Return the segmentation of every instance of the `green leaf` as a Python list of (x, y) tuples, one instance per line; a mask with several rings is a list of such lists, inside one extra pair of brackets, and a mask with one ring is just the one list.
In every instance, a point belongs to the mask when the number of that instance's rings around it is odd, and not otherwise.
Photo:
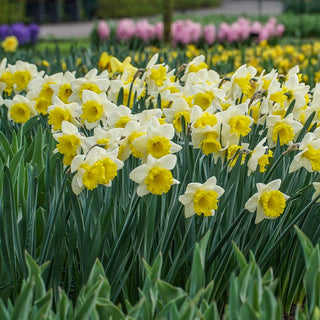
[(57, 315), (59, 318), (59, 320), (67, 320), (68, 318), (68, 312), (70, 305), (72, 308), (71, 302), (69, 301), (67, 296), (64, 291), (59, 288), (59, 296), (57, 310)]
[(159, 279), (158, 281), (157, 279), (157, 285), (159, 292), (159, 296), (165, 305), (173, 301), (181, 299), (187, 296), (187, 294), (180, 288), (173, 286), (170, 284), (164, 281)]
[(7, 155), (9, 159), (13, 157), (14, 155), (11, 147), (9, 142), (4, 134), (0, 131), (0, 143)]
[[(101, 278), (106, 278), (104, 271), (104, 269), (102, 265), (98, 259), (97, 258), (92, 268), (90, 275), (88, 279), (87, 286), (89, 288), (96, 284), (96, 283), (101, 281)], [(108, 297), (104, 297), (107, 299), (109, 299), (109, 295)]]
[(85, 296), (85, 299), (82, 303), (78, 298), (76, 305), (75, 316), (74, 320), (87, 320), (92, 310), (96, 304), (97, 300), (97, 296), (98, 290), (96, 290), (89, 295), (90, 296)]
[(41, 126), (39, 126), (37, 132), (37, 134), (34, 139), (35, 143), (34, 141), (33, 155), (31, 160), (30, 163), (33, 167), (37, 165), (40, 171), (43, 167), (44, 162), (43, 157), (43, 134)]
[(234, 252), (236, 256), (239, 267), (241, 269), (245, 268), (248, 264), (244, 256), (233, 240), (232, 243), (232, 244)]
[(192, 267), (190, 277), (190, 289), (189, 294), (191, 298), (195, 297), (197, 293), (205, 284), (205, 261), (207, 245), (210, 237), (211, 231), (209, 229), (205, 236), (201, 239), (200, 243), (195, 245)]
[(24, 285), (18, 298), (16, 302), (15, 303), (13, 312), (11, 318), (13, 320), (29, 320), (28, 317), (29, 312), (31, 308), (33, 293), (34, 282), (30, 281), (27, 281)]
[(286, 111), (284, 118), (291, 113), (292, 113), (293, 110), (295, 105), (296, 100), (295, 99), (293, 100), (292, 101)]
[(10, 320), (10, 315), (5, 305), (4, 304), (2, 299), (0, 299), (0, 319), (6, 320)]
[(311, 242), (305, 234), (296, 226), (295, 225), (295, 229), (300, 241), (301, 245), (302, 246), (305, 259), (307, 266), (309, 263), (309, 261), (314, 249), (314, 248)]
[(51, 288), (47, 293), (47, 294), (43, 296), (40, 300), (35, 301), (35, 305), (36, 305), (38, 310), (34, 317), (33, 318), (34, 320), (38, 320), (47, 319), (52, 307), (52, 300), (53, 294)]
[(120, 308), (116, 306), (111, 302), (104, 299), (99, 299), (97, 300), (96, 309), (99, 315), (99, 319), (109, 319), (111, 316), (113, 320), (121, 319), (125, 319), (125, 316)]

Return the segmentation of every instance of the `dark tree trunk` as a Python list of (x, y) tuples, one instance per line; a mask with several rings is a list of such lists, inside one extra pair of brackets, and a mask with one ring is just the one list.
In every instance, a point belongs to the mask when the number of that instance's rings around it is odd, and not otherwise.
[(164, 34), (164, 40), (166, 43), (170, 43), (171, 41), (171, 26), (173, 15), (173, 10), (174, 0), (162, 0), (163, 8), (163, 14)]

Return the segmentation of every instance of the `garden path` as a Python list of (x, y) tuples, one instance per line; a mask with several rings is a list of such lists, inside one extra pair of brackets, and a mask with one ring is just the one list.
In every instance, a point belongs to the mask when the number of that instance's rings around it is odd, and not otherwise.
[[(243, 14), (250, 15), (257, 15), (261, 14), (266, 15), (276, 15), (282, 13), (282, 4), (281, 0), (222, 0), (221, 6), (213, 8), (208, 8), (193, 10), (187, 10), (183, 12), (195, 15), (226, 14), (224, 15), (239, 15)], [(58, 39), (81, 38), (89, 37), (94, 25), (94, 21), (89, 22), (79, 22), (67, 23), (47, 24), (41, 25), (40, 30), (39, 38), (44, 39), (50, 37)]]

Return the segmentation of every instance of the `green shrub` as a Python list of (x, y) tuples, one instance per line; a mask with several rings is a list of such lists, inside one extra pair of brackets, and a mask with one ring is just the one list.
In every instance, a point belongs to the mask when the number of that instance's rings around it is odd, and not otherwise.
[(302, 12), (307, 13), (313, 13), (317, 12), (320, 13), (320, 9), (319, 2), (318, 0), (284, 0), (284, 5), (283, 7), (285, 12), (289, 12), (300, 13)]

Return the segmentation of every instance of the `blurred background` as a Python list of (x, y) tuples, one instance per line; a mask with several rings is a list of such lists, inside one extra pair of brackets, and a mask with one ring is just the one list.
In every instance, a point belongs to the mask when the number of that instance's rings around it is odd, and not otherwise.
[[(159, 14), (163, 7), (163, 0), (154, 0), (150, 6), (150, 0), (120, 0), (116, 1), (110, 0), (0, 0), (1, 7), (0, 18), (0, 24), (8, 24), (16, 22), (50, 23), (74, 21), (87, 21), (96, 18), (103, 19), (127, 17), (143, 16)], [(174, 0), (174, 8), (179, 10), (205, 7), (215, 7), (221, 5), (221, 0)]]
[[(172, 2), (174, 10), (182, 10), (206, 8), (210, 8), (233, 4), (236, 8), (243, 1), (239, 0), (173, 0), (153, 0), (151, 6), (149, 0), (47, 0), (0, 0), (1, 7), (0, 16), (0, 24), (8, 24), (18, 22), (28, 23), (33, 22), (38, 24), (80, 21), (89, 21), (93, 19), (104, 19), (141, 16), (156, 15), (163, 11), (164, 3)], [(313, 13), (320, 12), (320, 0), (278, 0), (282, 4), (284, 12), (303, 13)], [(251, 5), (259, 11), (260, 9), (260, 14), (264, 14), (263, 9), (267, 7), (269, 0), (250, 0)]]

